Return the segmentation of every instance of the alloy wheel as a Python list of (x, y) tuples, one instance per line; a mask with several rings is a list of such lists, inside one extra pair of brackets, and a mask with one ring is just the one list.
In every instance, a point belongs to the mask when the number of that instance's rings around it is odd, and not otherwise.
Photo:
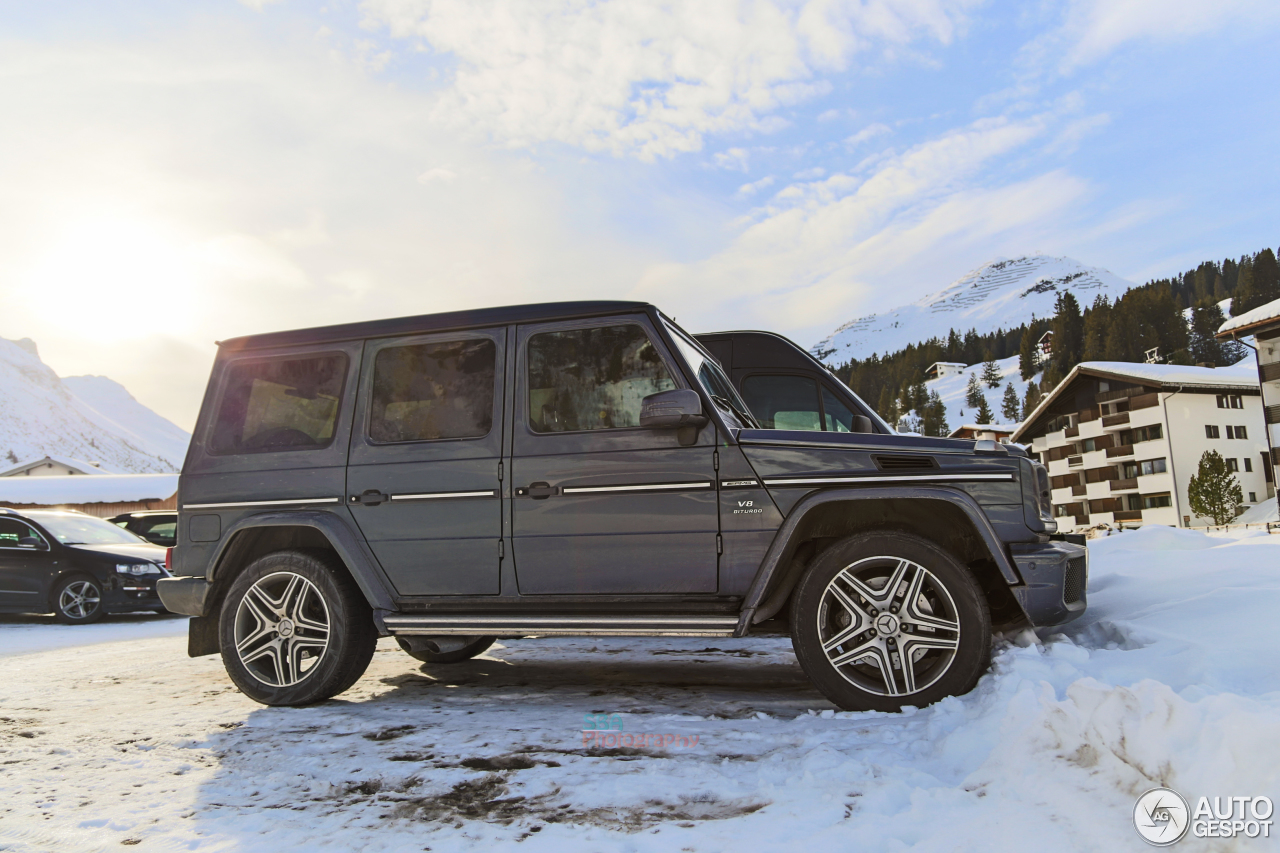
[(938, 577), (914, 561), (891, 556), (875, 556), (858, 560), (838, 572), (825, 587), (816, 617), (823, 654), (842, 677), (860, 689), (879, 695), (897, 697), (920, 692), (938, 681), (950, 669), (960, 645), (960, 623), (954, 599)]
[(329, 647), (331, 624), (328, 605), (315, 585), (300, 575), (290, 572), (277, 572), (261, 578), (246, 591), (239, 602), (234, 627), (235, 650), (241, 663), (256, 680), (273, 687), (285, 687), (297, 684), (314, 671)]
[(76, 580), (66, 585), (59, 596), (59, 609), (69, 618), (77, 620), (87, 619), (95, 614), (100, 606), (101, 598), (101, 593), (95, 584), (86, 580)]

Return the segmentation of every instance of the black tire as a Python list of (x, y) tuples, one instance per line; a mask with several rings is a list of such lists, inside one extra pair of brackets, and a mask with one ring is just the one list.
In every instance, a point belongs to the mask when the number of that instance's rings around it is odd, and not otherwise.
[(235, 579), (222, 602), (218, 628), (223, 661), (230, 678), (243, 693), (264, 705), (299, 706), (323, 701), (348, 689), (365, 673), (376, 648), (377, 632), (369, 605), (341, 563), (327, 551), (292, 550), (273, 553), (256, 560)]
[[(906, 706), (923, 707), (951, 695), (961, 695), (971, 690), (990, 664), (992, 635), (988, 604), (971, 572), (943, 549), (922, 537), (896, 532), (875, 532), (850, 536), (824, 551), (807, 570), (792, 595), (791, 624), (793, 647), (800, 664), (813, 683), (829, 700), (846, 711), (897, 711)], [(910, 607), (907, 594), (914, 594)]]
[(87, 575), (72, 575), (61, 580), (54, 588), (51, 598), (52, 607), (57, 620), (65, 624), (89, 624), (99, 621), (104, 615), (102, 600), (102, 583)]
[(413, 650), (406, 639), (398, 637), (397, 642), (401, 649), (414, 658), (422, 662), (432, 664), (449, 664), (471, 659), (487, 650), (496, 641), (496, 637), (483, 636), (474, 638), (464, 637), (459, 639), (469, 641), (459, 648), (446, 651)]

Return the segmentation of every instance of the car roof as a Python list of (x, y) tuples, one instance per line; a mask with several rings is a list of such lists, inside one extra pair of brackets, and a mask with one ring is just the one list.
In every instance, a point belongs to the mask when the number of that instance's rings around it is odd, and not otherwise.
[(217, 343), (223, 352), (230, 352), (273, 347), (335, 342), (416, 334), (457, 329), (480, 328), (524, 322), (539, 322), (560, 319), (574, 319), (602, 315), (652, 311), (653, 306), (645, 302), (599, 300), (593, 301), (555, 302), (497, 307), (377, 320), (242, 336)]

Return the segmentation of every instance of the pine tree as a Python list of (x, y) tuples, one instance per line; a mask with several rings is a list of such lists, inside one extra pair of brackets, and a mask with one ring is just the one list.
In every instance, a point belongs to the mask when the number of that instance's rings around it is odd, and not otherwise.
[(1083, 349), (1081, 357), (1083, 361), (1105, 360), (1106, 356), (1107, 336), (1110, 328), (1111, 306), (1105, 295), (1099, 294), (1091, 307), (1085, 312), (1083, 324)]
[(1083, 347), (1083, 321), (1078, 302), (1070, 291), (1059, 293), (1055, 306), (1055, 315), (1052, 327), (1052, 363), (1064, 377), (1080, 361)]
[(975, 423), (980, 424), (991, 424), (993, 416), (989, 406), (985, 398), (981, 398), (977, 413), (975, 417)]
[(1020, 421), (1024, 421), (1029, 418), (1042, 399), (1042, 395), (1037, 383), (1031, 381), (1028, 386), (1024, 396)]
[(1195, 306), (1192, 310), (1189, 350), (1193, 363), (1208, 363), (1216, 366), (1227, 363), (1227, 355), (1223, 346), (1215, 337), (1217, 329), (1226, 321), (1221, 309), (1214, 301)]
[(967, 405), (975, 408), (979, 406), (979, 401), (984, 399), (984, 395), (978, 377), (978, 373), (970, 373), (966, 389), (966, 395), (965, 400)]
[(1001, 412), (1004, 423), (1009, 424), (1017, 423), (1019, 420), (1019, 401), (1017, 393), (1011, 382), (1006, 384), (1003, 396)]
[(1234, 474), (1228, 469), (1225, 459), (1215, 451), (1205, 451), (1200, 460), (1197, 473), (1191, 477), (1188, 490), (1189, 502), (1192, 510), (1197, 516), (1211, 518), (1216, 525), (1226, 524), (1244, 511), (1242, 490)]
[(938, 392), (934, 391), (929, 394), (928, 401), (924, 407), (922, 429), (923, 435), (930, 436), (944, 437), (949, 434), (950, 430), (946, 417), (946, 408)]
[(989, 359), (984, 363), (981, 377), (983, 382), (990, 388), (995, 388), (999, 387), (1001, 378), (999, 367), (994, 359)]
[(1256, 302), (1252, 307), (1263, 305), (1280, 298), (1280, 269), (1277, 264), (1276, 256), (1269, 247), (1260, 252), (1254, 257), (1253, 270), (1253, 286)]
[(1030, 380), (1038, 370), (1035, 355), (1037, 341), (1033, 332), (1035, 327), (1034, 323), (1026, 328), (1022, 335), (1019, 350), (1019, 363), (1020, 375), (1023, 380)]
[(922, 379), (913, 385), (910, 390), (912, 407), (916, 412), (922, 416), (929, 402), (929, 393)]
[(897, 417), (897, 407), (895, 397), (886, 385), (882, 390), (876, 408), (877, 413), (888, 422), (892, 424), (896, 423)]
[(18, 463), (18, 458), (12, 450), (13, 449), (9, 449), (6, 455), (8, 461), (14, 464)]
[(1237, 285), (1232, 295), (1233, 299), (1231, 311), (1233, 316), (1239, 316), (1252, 308), (1263, 303), (1257, 301), (1257, 295), (1254, 291), (1253, 280), (1253, 257), (1246, 255), (1241, 258), (1238, 269)]

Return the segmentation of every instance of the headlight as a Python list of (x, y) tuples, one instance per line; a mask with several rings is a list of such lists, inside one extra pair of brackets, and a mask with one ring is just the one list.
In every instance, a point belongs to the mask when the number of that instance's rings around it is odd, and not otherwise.
[(117, 573), (139, 576), (144, 575), (161, 574), (161, 570), (156, 565), (148, 563), (142, 563), (138, 564), (116, 564), (115, 569)]

